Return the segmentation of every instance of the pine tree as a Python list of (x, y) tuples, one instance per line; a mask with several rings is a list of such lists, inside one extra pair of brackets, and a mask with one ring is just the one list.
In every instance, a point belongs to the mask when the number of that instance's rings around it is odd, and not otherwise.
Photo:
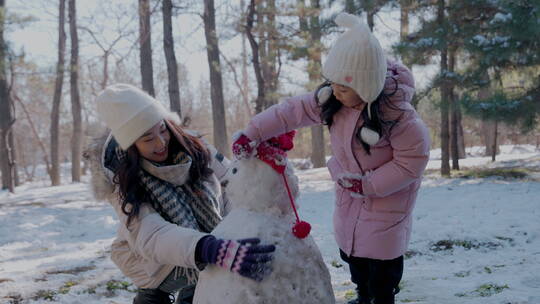
[(452, 98), (456, 84), (456, 79), (454, 71), (455, 55), (459, 47), (458, 40), (450, 39), (451, 33), (456, 32), (456, 26), (450, 22), (451, 19), (448, 8), (448, 2), (444, 0), (436, 1), (419, 1), (418, 8), (420, 14), (432, 15), (432, 18), (421, 20), (420, 28), (415, 32), (410, 34), (394, 46), (394, 50), (412, 64), (424, 65), (431, 64), (436, 57), (439, 57), (440, 70), (439, 74), (433, 81), (431, 87), (437, 88), (440, 92), (440, 100), (441, 128), (440, 132), (441, 152), (441, 175), (450, 175), (450, 147), (449, 143), (450, 137), (450, 113)]
[[(540, 87), (540, 52), (539, 43), (536, 38), (540, 33), (540, 23), (539, 19), (540, 1), (532, 0), (528, 1), (472, 1), (479, 2), (476, 18), (477, 25), (467, 24), (463, 28), (462, 34), (465, 48), (470, 58), (468, 66), (463, 75), (462, 87), (468, 91), (463, 95), (462, 102), (467, 114), (481, 119), (495, 126), (493, 138), (496, 141), (498, 123), (519, 124), (525, 133), (535, 128), (540, 114), (540, 106), (538, 102)], [(497, 150), (495, 142), (492, 148), (488, 149), (494, 161)], [(467, 1), (460, 1), (462, 8), (471, 4)], [(461, 17), (469, 21), (472, 16), (466, 14)]]

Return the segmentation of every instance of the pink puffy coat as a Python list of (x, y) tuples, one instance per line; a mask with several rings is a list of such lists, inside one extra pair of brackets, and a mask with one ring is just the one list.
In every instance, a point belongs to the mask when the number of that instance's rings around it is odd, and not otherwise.
[[(428, 161), (430, 141), (428, 130), (410, 103), (414, 93), (414, 80), (410, 71), (400, 63), (388, 61), (387, 77), (384, 90), (389, 93), (393, 92), (397, 86), (397, 91), (390, 99), (392, 106), (383, 108), (384, 118), (398, 121), (389, 134), (371, 148), (369, 156), (355, 138), (356, 131), (364, 124), (360, 111), (343, 106), (335, 115), (330, 131), (332, 155), (327, 165), (334, 182), (342, 172), (360, 174), (366, 176), (363, 180), (364, 198), (353, 198), (349, 192), (336, 184), (336, 195), (334, 215), (334, 227), (335, 237), (340, 249), (349, 255), (383, 260), (396, 258), (404, 254), (407, 248), (412, 228), (412, 214), (423, 173)], [(260, 141), (298, 128), (321, 124), (320, 109), (312, 93), (289, 98), (280, 104), (275, 105), (253, 117), (244, 133), (251, 139)]]

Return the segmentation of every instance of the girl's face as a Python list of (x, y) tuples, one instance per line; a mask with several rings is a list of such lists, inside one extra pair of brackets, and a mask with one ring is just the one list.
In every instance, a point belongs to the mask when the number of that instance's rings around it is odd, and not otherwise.
[(331, 86), (333, 90), (333, 93), (337, 100), (341, 102), (344, 106), (357, 109), (363, 108), (364, 102), (352, 88), (342, 85), (336, 83), (332, 83)]
[(135, 143), (135, 145), (140, 155), (148, 160), (156, 162), (162, 162), (166, 160), (168, 156), (168, 150), (170, 137), (170, 133), (166, 126), (165, 122), (161, 121), (155, 125), (140, 137), (139, 137)]

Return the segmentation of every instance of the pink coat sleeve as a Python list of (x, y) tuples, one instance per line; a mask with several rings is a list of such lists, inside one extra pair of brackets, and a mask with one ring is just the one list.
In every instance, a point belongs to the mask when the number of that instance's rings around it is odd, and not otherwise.
[(387, 107), (388, 119), (396, 119), (400, 117), (398, 124), (392, 129), (389, 140), (393, 151), (393, 159), (375, 170), (363, 181), (364, 194), (368, 196), (384, 197), (403, 189), (421, 177), (429, 159), (430, 136), (427, 128), (410, 104), (415, 91), (414, 78), (409, 69), (400, 63), (389, 60), (387, 76), (384, 90), (388, 93), (394, 93), (390, 98), (390, 102), (406, 112), (395, 111)]
[(389, 138), (390, 144), (393, 150), (393, 159), (375, 170), (363, 180), (364, 195), (371, 196), (384, 197), (401, 190), (421, 178), (429, 159), (429, 155), (430, 139), (428, 129), (414, 111), (406, 114), (407, 118), (397, 124), (393, 129)]
[(247, 137), (253, 140), (260, 141), (285, 133), (298, 128), (321, 124), (320, 113), (320, 109), (314, 97), (314, 92), (307, 94), (291, 97), (279, 104), (274, 105), (253, 117), (244, 132)]

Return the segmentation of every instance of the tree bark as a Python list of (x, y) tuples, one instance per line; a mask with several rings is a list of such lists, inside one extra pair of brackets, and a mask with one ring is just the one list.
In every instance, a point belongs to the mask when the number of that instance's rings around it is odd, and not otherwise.
[(409, 18), (410, 4), (410, 0), (400, 0), (400, 37), (401, 41), (404, 41), (407, 37), (409, 33)]
[(264, 110), (265, 98), (265, 85), (263, 77), (259, 55), (259, 45), (256, 40), (253, 34), (253, 26), (255, 14), (255, 0), (251, 0), (248, 8), (248, 12), (246, 20), (246, 34), (251, 47), (252, 53), (252, 59), (257, 85), (257, 97), (255, 102), (256, 104), (255, 109), (256, 113), (260, 113)]
[[(441, 87), (441, 126), (440, 136), (441, 148), (441, 175), (446, 176), (450, 176), (450, 167), (449, 160), (450, 156), (449, 149), (449, 101), (451, 97), (451, 91), (449, 87), (448, 82), (445, 78), (448, 71), (448, 50), (446, 46), (441, 50), (440, 59), (440, 72), (443, 78), (443, 81)], [(444, 21), (445, 7), (445, 0), (438, 0), (438, 6), (437, 15), (438, 23), (442, 25)]]
[(49, 173), (52, 186), (60, 185), (60, 167), (59, 144), (59, 124), (60, 108), (62, 96), (62, 90), (64, 77), (65, 59), (66, 35), (64, 27), (65, 23), (65, 0), (59, 0), (59, 26), (58, 33), (59, 37), (58, 42), (58, 60), (56, 70), (55, 86), (51, 116), (50, 137), (51, 135), (51, 150), (50, 154), (51, 158), (51, 172)]
[[(249, 77), (248, 73), (247, 52), (246, 42), (247, 36), (244, 31), (242, 34), (242, 52), (241, 56), (242, 60), (242, 94), (243, 102), (246, 108), (246, 113), (248, 114), (248, 118), (252, 116), (252, 112), (249, 101)], [(244, 0), (241, 0), (241, 7), (244, 8)]]
[[(243, 102), (246, 108), (246, 112), (249, 118), (252, 116), (252, 111), (249, 100), (250, 99), (249, 95), (249, 81), (247, 56), (247, 49), (246, 42), (247, 36), (244, 31), (242, 34), (242, 52), (241, 56), (242, 60), (242, 94)], [(244, 0), (241, 0), (241, 7), (244, 8)]]
[(367, 14), (367, 19), (368, 27), (369, 27), (371, 32), (373, 32), (374, 26), (374, 17), (376, 13), (377, 12), (372, 11), (368, 11)]
[(82, 114), (79, 89), (78, 84), (78, 72), (79, 68), (78, 63), (79, 52), (78, 45), (78, 38), (76, 18), (76, 4), (75, 0), (69, 0), (68, 5), (71, 46), (70, 71), (70, 90), (73, 121), (73, 130), (71, 142), (72, 156), (72, 165), (71, 169), (73, 182), (80, 182), (81, 178), (81, 169), (82, 147), (83, 137)]
[(181, 108), (179, 87), (178, 74), (178, 68), (174, 49), (174, 45), (172, 25), (172, 0), (163, 0), (162, 6), (163, 18), (163, 29), (164, 35), (163, 40), (168, 76), (168, 89), (171, 111), (176, 112), (181, 119)]
[(207, 45), (207, 52), (210, 74), (212, 109), (214, 139), (214, 143), (219, 152), (225, 155), (230, 155), (229, 150), (226, 123), (224, 100), (219, 47), (215, 21), (215, 13), (214, 0), (204, 0), (204, 22), (205, 34)]
[[(246, 34), (250, 43), (252, 53), (252, 57), (258, 89), (258, 93), (255, 105), (256, 114), (278, 102), (278, 93), (277, 95), (281, 67), (279, 39), (275, 21), (277, 9), (274, 0), (261, 1), (251, 0), (248, 8), (248, 12), (246, 20)], [(253, 34), (254, 29), (253, 25), (256, 17), (258, 41)], [(265, 8), (263, 2), (267, 4)]]
[[(458, 118), (457, 113), (459, 105), (457, 103), (457, 97), (454, 91), (455, 85), (453, 79), (448, 89), (449, 91), (449, 97), (451, 117), (450, 126), (450, 145), (452, 164), (452, 170), (459, 170), (459, 165), (458, 132)], [(456, 59), (456, 50), (452, 48), (449, 52), (448, 64), (449, 72), (453, 73), (455, 69)]]
[(7, 47), (4, 40), (5, 12), (5, 0), (0, 0), (0, 156), (0, 166), (2, 177), (2, 189), (6, 189), (13, 193), (15, 190), (15, 184), (14, 179), (12, 150), (10, 146), (10, 136), (14, 122), (12, 107), (8, 93), (6, 63), (6, 49)]
[(484, 139), (485, 149), (485, 154), (483, 155), (492, 157), (492, 160), (495, 160), (495, 157), (498, 152), (497, 138), (498, 128), (496, 121), (490, 120), (482, 120), (482, 131)]
[[(47, 150), (43, 141), (40, 137), (36, 127), (28, 110), (25, 105), (15, 92), (12, 91), (13, 99), (19, 103), (28, 121), (31, 130), (35, 140), (40, 148), (43, 155), (43, 160), (45, 163), (46, 167), (46, 171), (49, 172), (51, 171), (51, 167)], [(20, 153), (23, 154), (25, 153)]]
[(462, 112), (460, 107), (458, 106), (456, 109), (457, 122), (458, 130), (458, 148), (459, 158), (461, 159), (465, 159), (466, 157), (466, 152), (465, 148), (466, 148), (465, 144), (465, 140), (462, 122)]
[[(311, 0), (311, 7), (312, 11), (308, 23), (307, 20), (301, 22), (301, 24), (308, 24), (309, 38), (308, 45), (312, 46), (308, 49), (308, 73), (310, 85), (308, 89), (313, 90), (316, 88), (316, 83), (321, 81), (320, 77), (322, 64), (321, 61), (322, 45), (321, 41), (322, 33), (319, 17), (320, 7), (320, 0)], [(311, 127), (311, 143), (312, 147), (311, 160), (315, 168), (326, 167), (324, 135), (324, 127), (321, 125)]]
[(108, 65), (109, 51), (105, 51), (103, 55), (103, 59), (102, 80), (100, 85), (102, 90), (103, 90), (107, 87), (109, 75), (108, 70)]
[[(400, 41), (405, 42), (409, 33), (410, 24), (409, 20), (409, 16), (411, 8), (411, 0), (400, 0)], [(406, 66), (412, 71), (413, 67), (410, 58), (407, 56), (402, 56), (402, 60), (405, 66)], [(411, 102), (414, 108), (416, 109), (418, 105), (418, 99), (414, 97)]]
[(266, 10), (267, 22), (261, 27), (263, 31), (265, 31), (267, 49), (266, 54), (263, 59), (263, 62), (265, 62), (266, 70), (264, 77), (267, 91), (266, 96), (267, 96), (265, 108), (267, 108), (278, 103), (278, 94), (277, 96), (278, 86), (279, 68), (277, 62), (279, 58), (278, 33), (276, 27), (276, 9), (275, 0), (267, 0), (267, 6)]
[(495, 120), (493, 123), (494, 126), (492, 130), (494, 132), (492, 133), (493, 139), (491, 147), (491, 158), (492, 162), (495, 162), (497, 153), (498, 153), (498, 143), (497, 139), (498, 135), (498, 122)]
[[(485, 149), (485, 156), (492, 156), (493, 160), (499, 151), (497, 143), (497, 126), (495, 121), (484, 119), (482, 119), (482, 133), (484, 141)], [(491, 91), (489, 87), (484, 87), (479, 90), (478, 95), (478, 99), (483, 100), (489, 98), (491, 95)], [(486, 72), (482, 77), (484, 77), (483, 81), (489, 81), (489, 76)]]
[(149, 0), (138, 0), (139, 8), (139, 29), (140, 59), (140, 66), (143, 90), (152, 96), (155, 96), (155, 93), (153, 79), (152, 51), (151, 44), (151, 29)]

